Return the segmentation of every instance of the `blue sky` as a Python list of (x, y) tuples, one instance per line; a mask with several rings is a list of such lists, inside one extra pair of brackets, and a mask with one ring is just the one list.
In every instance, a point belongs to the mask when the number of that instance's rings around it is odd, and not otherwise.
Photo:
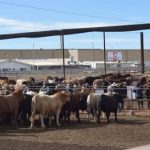
[[(77, 0), (73, 1), (69, 0), (4, 0), (0, 0), (0, 32), (1, 34), (21, 32), (40, 31), (45, 30), (70, 28), (87, 27), (107, 26), (112, 25), (132, 24), (139, 23), (150, 23), (150, 13), (149, 8), (150, 4), (150, 0), (124, 0), (126, 1), (118, 0)], [(29, 39), (25, 38), (21, 39), (5, 40), (0, 41), (0, 49), (5, 48), (15, 49), (18, 48), (22, 49), (27, 48), (56, 48), (60, 48), (60, 36), (55, 36), (53, 37), (39, 38), (33, 39)], [(140, 30), (135, 32), (111, 33), (106, 33), (106, 49), (115, 49), (140, 48)], [(103, 48), (103, 44), (102, 33), (92, 32), (94, 33), (86, 33), (82, 34), (72, 35), (65, 36), (65, 48)], [(145, 48), (150, 48), (150, 30), (145, 30), (144, 33), (145, 44)]]

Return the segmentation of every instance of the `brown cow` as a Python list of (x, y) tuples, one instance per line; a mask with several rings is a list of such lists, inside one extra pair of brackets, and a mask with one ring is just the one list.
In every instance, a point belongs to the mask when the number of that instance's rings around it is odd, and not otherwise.
[(37, 111), (40, 115), (41, 123), (41, 127), (44, 128), (45, 128), (44, 120), (44, 116), (45, 117), (49, 116), (49, 123), (51, 127), (51, 122), (52, 116), (56, 116), (56, 122), (58, 126), (60, 126), (59, 119), (60, 112), (63, 104), (68, 101), (69, 101), (70, 97), (69, 99), (69, 94), (67, 92), (63, 91), (60, 92), (58, 92), (53, 95), (42, 95), (38, 94), (33, 97), (32, 100), (32, 114), (30, 119), (31, 121), (31, 127), (29, 128), (33, 128), (34, 126), (34, 122), (36, 113)]
[(0, 116), (3, 115), (10, 115), (11, 119), (11, 122), (12, 128), (17, 128), (17, 117), (19, 105), (19, 102), (24, 99), (24, 97), (21, 90), (17, 89), (19, 90), (15, 91), (8, 95), (0, 95)]

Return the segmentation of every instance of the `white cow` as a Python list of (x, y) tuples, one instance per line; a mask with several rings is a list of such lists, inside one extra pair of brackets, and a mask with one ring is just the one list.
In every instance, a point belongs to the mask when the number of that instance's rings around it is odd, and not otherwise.
[(51, 127), (51, 124), (52, 116), (56, 116), (56, 122), (58, 126), (60, 126), (59, 119), (60, 112), (63, 104), (68, 101), (69, 101), (70, 97), (68, 93), (64, 91), (60, 91), (62, 92), (57, 92), (56, 94), (52, 95), (48, 96), (50, 95), (44, 95), (38, 94), (34, 96), (33, 95), (32, 102), (32, 112), (30, 120), (31, 120), (31, 124), (30, 128), (33, 128), (34, 126), (34, 122), (36, 113), (37, 111), (40, 115), (41, 125), (42, 128), (45, 128), (44, 119), (44, 117), (48, 117), (49, 115), (49, 123)]
[(89, 122), (89, 114), (92, 113), (97, 124), (100, 120), (99, 117), (100, 119), (100, 108), (101, 94), (95, 93), (90, 93), (87, 98), (87, 118)]

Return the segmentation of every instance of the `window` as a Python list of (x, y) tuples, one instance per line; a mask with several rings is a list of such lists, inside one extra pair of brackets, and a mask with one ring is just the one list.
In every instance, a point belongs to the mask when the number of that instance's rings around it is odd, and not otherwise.
[(7, 72), (8, 70), (8, 68), (3, 68), (2, 70), (3, 72)]
[(26, 71), (26, 68), (20, 68), (20, 71)]

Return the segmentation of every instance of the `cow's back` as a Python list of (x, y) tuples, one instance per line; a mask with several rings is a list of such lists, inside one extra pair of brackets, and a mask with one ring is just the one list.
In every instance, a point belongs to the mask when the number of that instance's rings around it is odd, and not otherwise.
[(89, 109), (93, 109), (94, 111), (98, 111), (100, 109), (101, 95), (100, 95), (96, 93), (90, 93), (87, 98), (87, 111), (89, 111)]
[(0, 96), (0, 114), (1, 114), (5, 112), (9, 109), (7, 100), (5, 100), (5, 96)]
[(23, 95), (25, 96), (25, 99), (20, 102), (19, 105), (19, 112), (27, 113), (31, 114), (31, 108), (32, 98), (33, 96), (27, 94)]
[(58, 99), (54, 97), (54, 95), (49, 96), (47, 95), (42, 95), (39, 94), (35, 95), (32, 99), (32, 111), (35, 111), (36, 114), (36, 112), (41, 113), (45, 113), (43, 114), (50, 113), (55, 113), (56, 109), (58, 108), (60, 104), (58, 100), (56, 100)]
[(119, 95), (118, 94), (114, 94), (110, 95), (102, 94), (101, 101), (101, 110), (105, 112), (114, 112), (118, 109), (119, 97), (118, 98)]
[(0, 96), (0, 103), (1, 107), (0, 105), (1, 109), (1, 112), (3, 109), (4, 112), (13, 113), (14, 109), (18, 109), (19, 104), (15, 97), (12, 95), (7, 95), (5, 96)]

